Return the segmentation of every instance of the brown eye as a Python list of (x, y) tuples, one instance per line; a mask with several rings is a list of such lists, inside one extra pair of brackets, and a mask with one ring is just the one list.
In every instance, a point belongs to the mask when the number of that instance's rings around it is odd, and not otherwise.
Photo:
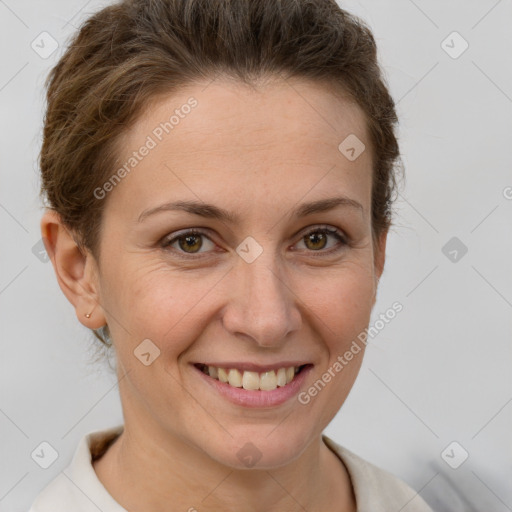
[[(330, 253), (340, 249), (347, 245), (347, 242), (345, 237), (340, 230), (331, 228), (317, 228), (305, 234), (301, 240), (309, 251), (314, 252), (325, 252)], [(331, 247), (326, 249), (330, 239), (338, 240), (338, 248), (335, 244), (333, 251)]]
[[(188, 230), (174, 236), (167, 236), (161, 243), (161, 247), (166, 250), (174, 252), (178, 256), (184, 257), (197, 255), (198, 257), (208, 252), (208, 249), (213, 249), (215, 245), (204, 232), (196, 230)], [(203, 247), (207, 250), (200, 251)], [(208, 243), (212, 245), (208, 248)]]
[(201, 235), (193, 234), (192, 235), (182, 236), (177, 239), (180, 247), (182, 249), (186, 252), (190, 252), (194, 253), (195, 251), (200, 249), (202, 245)]
[(322, 232), (314, 232), (304, 237), (305, 245), (310, 249), (315, 250), (319, 250), (323, 249), (326, 245), (327, 241), (327, 235)]

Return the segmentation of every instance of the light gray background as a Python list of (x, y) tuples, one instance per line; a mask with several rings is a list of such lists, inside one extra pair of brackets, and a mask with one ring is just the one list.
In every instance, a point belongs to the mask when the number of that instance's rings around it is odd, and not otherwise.
[[(374, 312), (375, 319), (398, 299), (405, 309), (372, 340), (354, 390), (326, 433), (363, 457), (405, 479), (438, 511), (504, 512), (512, 509), (512, 373), (511, 369), (512, 255), (512, 170), (512, 2), (508, 0), (348, 0), (339, 3), (368, 22), (376, 34), (381, 58), (401, 119), (400, 137), (407, 178), (397, 205), (399, 216), (388, 243), (387, 263)], [(26, 511), (40, 489), (67, 466), (80, 438), (87, 432), (121, 423), (122, 417), (115, 378), (104, 365), (89, 364), (94, 352), (90, 333), (77, 322), (73, 310), (58, 287), (51, 264), (41, 262), (31, 251), (40, 238), (37, 156), (40, 147), (43, 112), (43, 79), (62, 53), (66, 40), (87, 16), (109, 2), (77, 0), (28, 1), (0, 0), (0, 28), (2, 63), (0, 72), (1, 136), (0, 226), (2, 237), (0, 276), (1, 351), (0, 356), (0, 511)], [(30, 46), (43, 30), (49, 32), (61, 45), (55, 53), (43, 60)], [(44, 440), (56, 448), (60, 457), (45, 471), (29, 455)], [(468, 50), (455, 60), (440, 45), (455, 30), (470, 44)], [(470, 456), (458, 469), (451, 469), (440, 455), (453, 440), (462, 446), (450, 453), (454, 459), (463, 448)], [(458, 237), (469, 252), (454, 263), (441, 250), (452, 237)], [(453, 53), (461, 48), (459, 40), (447, 39)]]

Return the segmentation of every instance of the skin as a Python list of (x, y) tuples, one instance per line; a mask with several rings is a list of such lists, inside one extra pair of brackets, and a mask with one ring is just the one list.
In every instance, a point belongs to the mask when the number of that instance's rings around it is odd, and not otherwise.
[[(193, 96), (199, 104), (106, 196), (99, 259), (80, 251), (55, 212), (46, 212), (40, 225), (60, 285), (82, 324), (94, 330), (108, 322), (116, 351), (125, 431), (93, 467), (109, 493), (128, 511), (146, 510), (151, 512), (241, 510), (250, 511), (357, 510), (352, 487), (345, 466), (321, 440), (322, 432), (342, 406), (359, 372), (364, 349), (305, 406), (295, 398), (270, 409), (250, 409), (228, 402), (200, 379), (191, 362), (249, 361), (262, 364), (288, 360), (308, 361), (314, 365), (300, 391), (308, 389), (341, 356), (368, 325), (384, 263), (386, 231), (375, 242), (372, 237), (371, 214), (372, 159), (363, 110), (322, 85), (300, 80), (274, 80), (254, 89), (227, 79), (195, 84), (155, 101), (119, 141), (119, 163), (124, 163), (159, 123)], [(165, 211), (137, 221), (142, 211), (174, 200), (196, 200), (217, 205), (240, 216), (239, 225), (179, 211)], [(291, 213), (301, 203), (342, 195), (360, 203), (361, 209), (345, 206), (299, 218)], [(176, 240), (171, 247), (162, 248), (161, 238), (189, 228), (204, 228), (208, 234), (193, 240), (196, 260)], [(352, 132), (365, 143), (367, 149), (354, 161), (347, 160), (337, 147)], [(132, 354), (136, 348), (147, 337), (160, 348), (160, 356), (146, 367)], [(304, 240), (307, 231), (326, 226), (339, 229), (349, 240), (345, 245), (332, 235), (324, 242)], [(250, 265), (239, 256), (235, 248), (250, 235), (264, 250)], [(259, 462), (248, 470), (236, 454), (250, 440), (262, 454)]]

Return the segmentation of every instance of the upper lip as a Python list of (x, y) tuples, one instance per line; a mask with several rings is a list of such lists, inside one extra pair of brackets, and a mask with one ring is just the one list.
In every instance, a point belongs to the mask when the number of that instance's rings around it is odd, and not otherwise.
[(305, 365), (312, 364), (304, 361), (281, 361), (281, 362), (265, 364), (256, 364), (252, 362), (210, 362), (192, 363), (195, 365), (204, 365), (227, 369), (236, 369), (244, 371), (251, 371), (261, 373), (273, 370), (277, 370), (281, 368), (298, 367)]

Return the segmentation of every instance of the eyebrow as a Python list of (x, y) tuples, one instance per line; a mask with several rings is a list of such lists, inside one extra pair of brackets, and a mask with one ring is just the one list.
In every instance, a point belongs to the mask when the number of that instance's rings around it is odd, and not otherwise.
[[(234, 224), (240, 223), (239, 216), (234, 213), (211, 204), (190, 200), (188, 201), (182, 201), (170, 202), (145, 210), (139, 215), (138, 222), (142, 222), (148, 217), (158, 213), (170, 211), (184, 211), (193, 214)], [(300, 206), (291, 212), (290, 216), (294, 215), (299, 218), (316, 213), (329, 211), (338, 207), (347, 207), (358, 210), (364, 213), (364, 208), (360, 202), (344, 196), (338, 196), (301, 204)]]

